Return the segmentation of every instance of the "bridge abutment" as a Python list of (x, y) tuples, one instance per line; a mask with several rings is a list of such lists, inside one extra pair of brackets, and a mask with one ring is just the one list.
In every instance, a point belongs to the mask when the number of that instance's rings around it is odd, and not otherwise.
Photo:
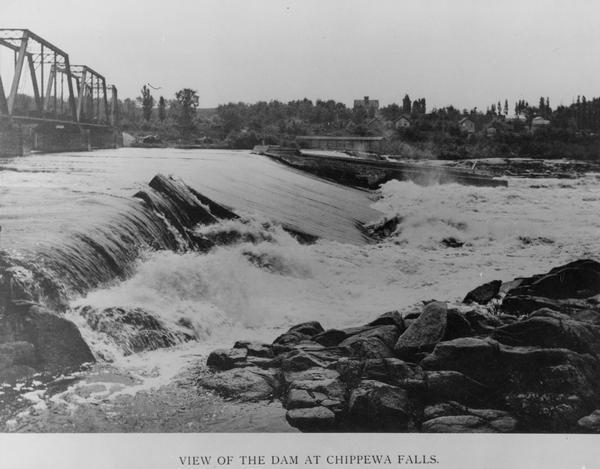
[(6, 157), (23, 156), (23, 137), (21, 129), (22, 128), (9, 126), (0, 126), (0, 157)]
[(110, 148), (116, 148), (118, 143), (118, 134), (114, 129), (106, 128), (101, 128), (81, 129), (76, 126), (57, 125), (55, 126), (40, 126), (33, 131), (33, 143), (32, 147), (33, 151), (46, 152), (81, 151), (87, 151), (95, 149)]

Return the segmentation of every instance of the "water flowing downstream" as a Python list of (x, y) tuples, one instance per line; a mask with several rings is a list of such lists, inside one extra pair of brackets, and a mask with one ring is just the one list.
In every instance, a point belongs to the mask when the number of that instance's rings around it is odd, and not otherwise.
[[(300, 321), (318, 320), (326, 327), (349, 327), (386, 310), (405, 310), (427, 299), (458, 300), (472, 287), (494, 279), (505, 280), (542, 271), (579, 257), (600, 257), (597, 240), (600, 233), (600, 188), (595, 174), (571, 181), (510, 179), (508, 188), (469, 187), (452, 184), (424, 187), (408, 182), (390, 181), (376, 194), (350, 189), (309, 176), (248, 152), (123, 149), (90, 153), (37, 155), (24, 158), (0, 160), (0, 267), (19, 266), (24, 284), (35, 284), (34, 298), (74, 321), (100, 364), (107, 363), (131, 374), (131, 383), (118, 389), (131, 393), (168, 383), (177, 372), (215, 347), (230, 346), (236, 339), (273, 340), (280, 330)], [(148, 183), (160, 172), (225, 206), (221, 209), (199, 200), (196, 209), (181, 214), (181, 205)], [(358, 225), (379, 219), (384, 215), (401, 220), (393, 233), (377, 243), (367, 242)], [(441, 241), (449, 236), (463, 243), (461, 248), (448, 247)], [(319, 238), (307, 245), (297, 231)], [(110, 392), (106, 390), (85, 399), (105, 399)], [(228, 216), (228, 208), (241, 217)]]

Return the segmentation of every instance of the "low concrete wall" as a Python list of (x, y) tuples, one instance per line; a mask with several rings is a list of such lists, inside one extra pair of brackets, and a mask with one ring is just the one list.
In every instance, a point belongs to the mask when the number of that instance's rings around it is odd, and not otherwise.
[(343, 184), (373, 189), (392, 179), (403, 180), (410, 180), (418, 184), (427, 185), (439, 183), (455, 183), (480, 186), (507, 186), (507, 182), (503, 180), (497, 180), (485, 175), (436, 166), (428, 166), (416, 164), (366, 160), (354, 158), (315, 156), (300, 156), (267, 152), (266, 155), (292, 166), (335, 181)]

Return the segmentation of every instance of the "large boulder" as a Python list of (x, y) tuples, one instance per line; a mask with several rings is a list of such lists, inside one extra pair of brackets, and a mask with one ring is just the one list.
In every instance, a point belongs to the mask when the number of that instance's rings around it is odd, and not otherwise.
[(528, 314), (538, 309), (546, 307), (560, 311), (565, 311), (569, 307), (559, 300), (574, 300), (592, 297), (600, 293), (600, 263), (592, 260), (580, 260), (555, 268), (546, 274), (532, 276), (528, 278), (520, 279), (518, 286), (509, 290), (502, 303), (503, 311), (519, 314)]
[(273, 349), (275, 353), (291, 349), (294, 346), (303, 341), (308, 340), (320, 333), (324, 332), (324, 330), (320, 323), (313, 321), (302, 323), (294, 326), (285, 333), (276, 338), (273, 343)]
[(318, 431), (320, 432), (330, 430), (335, 426), (335, 415), (333, 411), (324, 406), (315, 406), (317, 407), (303, 408), (297, 408), (290, 410), (286, 413), (286, 418), (290, 425), (297, 428), (302, 431)]
[(431, 402), (454, 401), (465, 403), (481, 402), (488, 401), (493, 399), (493, 391), (489, 388), (457, 371), (444, 370), (438, 371), (429, 371), (425, 372), (426, 392), (425, 390), (426, 399)]
[(447, 403), (449, 404), (435, 406), (435, 408), (427, 408), (424, 413), (429, 419), (422, 423), (421, 431), (428, 433), (508, 433), (516, 431), (517, 427), (517, 420), (507, 412), (494, 409), (475, 409), (462, 406), (455, 403)]
[(231, 349), (218, 349), (211, 352), (207, 359), (207, 366), (212, 369), (222, 371), (231, 369), (245, 364), (248, 354), (247, 349), (237, 348)]
[(494, 385), (502, 382), (505, 376), (503, 366), (501, 366), (500, 345), (497, 341), (486, 338), (465, 337), (438, 343), (432, 353), (421, 361), (421, 366), (428, 370), (451, 370), (459, 372), (485, 385)]
[(326, 348), (322, 347), (319, 349), (309, 349), (295, 348), (279, 357), (281, 361), (281, 367), (283, 371), (302, 371), (314, 367), (331, 368), (335, 367), (335, 363), (342, 357), (346, 355), (345, 350), (336, 347)]
[(371, 380), (365, 380), (351, 393), (348, 403), (348, 419), (359, 428), (373, 428), (385, 431), (406, 431), (412, 423), (411, 404), (407, 390), (377, 381)]
[(600, 293), (600, 263), (592, 260), (579, 260), (562, 266), (554, 268), (546, 274), (539, 276), (534, 276), (524, 281), (516, 288), (509, 292), (509, 294), (521, 295), (524, 294), (556, 299), (575, 298), (584, 298), (596, 295)]
[(271, 346), (268, 344), (264, 344), (259, 342), (251, 341), (237, 341), (234, 345), (233, 349), (245, 349), (248, 356), (251, 356), (263, 358), (274, 358), (274, 353)]
[(289, 390), (304, 390), (311, 394), (317, 393), (325, 396), (327, 400), (343, 402), (345, 400), (347, 389), (345, 384), (337, 377), (329, 377), (331, 378), (314, 379), (295, 379), (289, 383)]
[(271, 399), (279, 394), (281, 390), (281, 382), (277, 372), (270, 370), (264, 370), (257, 367), (245, 367), (243, 368), (236, 368), (216, 373), (209, 372), (198, 377), (197, 384), (205, 388), (216, 391), (219, 395), (229, 398), (235, 398), (242, 401), (254, 401)]
[(488, 303), (497, 296), (500, 290), (501, 284), (502, 286), (502, 281), (498, 280), (493, 280), (474, 289), (467, 293), (467, 294), (463, 300), (463, 303), (469, 304), (474, 302), (479, 304), (484, 305)]
[(595, 410), (594, 412), (578, 420), (578, 425), (584, 432), (595, 433), (600, 433), (600, 410)]
[(343, 381), (347, 384), (349, 388), (355, 388), (363, 380), (371, 380), (383, 382), (388, 384), (406, 389), (422, 391), (425, 385), (423, 372), (419, 366), (415, 364), (406, 362), (397, 358), (381, 358), (361, 360), (356, 358), (349, 358), (338, 361), (337, 368)]
[(399, 333), (399, 328), (395, 325), (385, 325), (381, 326), (375, 326), (353, 335), (339, 343), (340, 348), (347, 350), (350, 355), (363, 359), (376, 358), (390, 358), (394, 356), (393, 348)]
[(3, 344), (0, 344), (0, 382), (13, 382), (20, 378), (34, 374), (36, 364), (35, 349), (32, 343), (21, 341), (17, 341)]
[(401, 314), (396, 310), (384, 313), (374, 320), (367, 324), (367, 326), (372, 326), (393, 325), (397, 326), (399, 330), (399, 333), (402, 333), (406, 328), (404, 320)]
[(35, 304), (25, 303), (11, 304), (11, 307), (0, 316), (1, 342), (7, 343), (14, 342), (26, 342), (32, 345), (35, 352), (33, 361), (30, 356), (25, 364), (39, 371), (54, 373), (60, 373), (76, 369), (85, 363), (94, 362), (94, 356), (74, 323)]
[(432, 302), (425, 306), (423, 311), (400, 336), (395, 345), (395, 350), (400, 357), (412, 357), (415, 353), (431, 351), (443, 338), (446, 332), (447, 320), (447, 307), (445, 303), (439, 302)]
[(97, 308), (87, 305), (76, 308), (76, 312), (81, 315), (92, 329), (107, 336), (127, 355), (144, 351), (171, 347), (196, 338), (195, 333), (191, 327), (179, 327), (167, 326), (156, 314), (141, 308), (125, 308), (119, 307)]
[(575, 320), (569, 316), (549, 309), (542, 309), (533, 313), (526, 319), (496, 329), (492, 335), (493, 338), (505, 344), (534, 346), (550, 348), (565, 348), (582, 353), (590, 353), (600, 356), (600, 326)]

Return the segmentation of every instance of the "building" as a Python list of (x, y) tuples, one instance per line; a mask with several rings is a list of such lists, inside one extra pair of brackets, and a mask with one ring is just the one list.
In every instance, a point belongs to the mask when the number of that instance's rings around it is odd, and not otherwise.
[(367, 96), (363, 96), (365, 97), (361, 100), (354, 100), (354, 108), (358, 108), (361, 107), (366, 108), (364, 109), (368, 111), (372, 110), (374, 112), (378, 111), (379, 107), (379, 101), (377, 100), (372, 100)]
[(536, 131), (549, 125), (550, 121), (540, 116), (539, 116), (532, 118), (531, 125), (531, 131), (532, 133)]
[(475, 124), (470, 118), (466, 117), (465, 117), (460, 120), (459, 120), (458, 124), (460, 128), (463, 132), (472, 133), (476, 132), (475, 131)]
[(337, 136), (298, 136), (296, 139), (302, 148), (326, 150), (349, 151), (371, 152), (380, 153), (384, 137), (357, 137), (345, 136), (341, 137)]
[(406, 116), (402, 116), (397, 120), (395, 121), (394, 126), (396, 129), (409, 128), (411, 125), (410, 119)]

